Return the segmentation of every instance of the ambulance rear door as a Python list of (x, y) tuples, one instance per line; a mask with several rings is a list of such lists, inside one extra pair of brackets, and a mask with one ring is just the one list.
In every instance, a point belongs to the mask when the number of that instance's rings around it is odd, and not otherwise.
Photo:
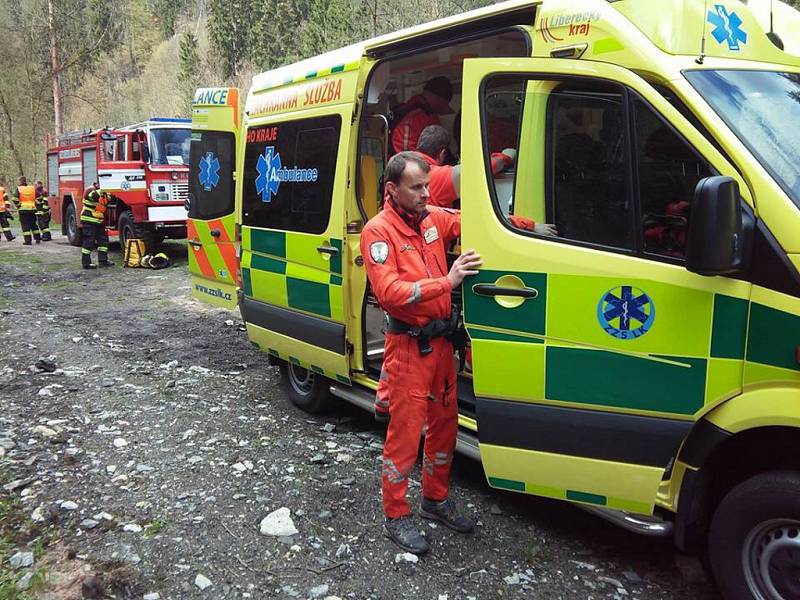
[(296, 76), (292, 85), (271, 85), (256, 80), (247, 101), (242, 183), (242, 310), (250, 339), (274, 357), (334, 381), (350, 383), (350, 348), (347, 336), (347, 288), (349, 275), (345, 259), (345, 206), (352, 184), (351, 138), (358, 74), (358, 62), (309, 74)]
[(235, 88), (203, 88), (197, 90), (193, 103), (188, 206), (188, 262), (192, 280), (192, 296), (206, 302), (232, 310), (237, 304), (237, 282), (238, 264), (235, 229), (235, 206), (236, 154), (240, 115), (239, 90)]

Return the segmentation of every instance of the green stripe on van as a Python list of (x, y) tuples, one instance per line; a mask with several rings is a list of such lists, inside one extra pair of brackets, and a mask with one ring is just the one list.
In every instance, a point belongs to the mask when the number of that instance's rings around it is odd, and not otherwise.
[(711, 355), (714, 358), (744, 359), (749, 301), (741, 299), (718, 294), (714, 298), (714, 314), (712, 334)]
[(286, 277), (287, 293), (289, 308), (299, 309), (304, 311), (326, 317), (331, 317), (331, 312), (328, 285), (299, 279), (291, 277)]
[(683, 364), (671, 364), (642, 357), (595, 350), (558, 347), (548, 347), (546, 355), (546, 399), (639, 410), (689, 415), (696, 413), (704, 405), (707, 364), (706, 359), (678, 357), (659, 357)]
[(242, 278), (244, 290), (244, 295), (251, 297), (253, 296), (252, 284), (250, 270), (249, 268), (242, 268)]
[(338, 250), (338, 254), (331, 257), (330, 262), (330, 271), (337, 274), (342, 275), (342, 265), (343, 243), (342, 239), (331, 239), (330, 242), (332, 247), (334, 247)]
[(525, 490), (525, 483), (520, 481), (510, 480), (500, 478), (490, 477), (488, 479), (490, 486), (501, 489), (505, 489), (513, 491), (524, 492)]
[[(483, 325), (495, 328), (543, 335), (545, 331), (547, 296), (547, 275), (542, 273), (534, 273), (482, 270), (476, 276), (470, 277), (464, 282), (463, 293), (465, 314), (469, 317), (469, 325)], [(477, 284), (495, 284), (500, 277), (514, 275), (524, 282), (524, 286), (538, 290), (538, 296), (534, 299), (528, 299), (516, 308), (508, 308), (500, 306), (494, 297), (477, 295), (472, 288)]]
[(334, 73), (343, 72), (345, 68), (345, 64), (340, 64), (342, 65), (338, 65), (331, 68), (331, 73)]
[(285, 261), (255, 254), (251, 254), (251, 268), (257, 270), (280, 274), (285, 274), (286, 270), (286, 263)]
[(604, 506), (607, 504), (607, 499), (605, 496), (571, 490), (566, 490), (566, 499), (568, 500)]
[(800, 316), (794, 315), (765, 306), (754, 302), (751, 306), (747, 357), (747, 361), (799, 371), (800, 367), (796, 359), (796, 349), (800, 340)]
[(250, 249), (254, 252), (271, 255), (283, 258), (286, 256), (286, 233), (282, 231), (274, 231), (258, 229), (251, 229), (250, 234)]

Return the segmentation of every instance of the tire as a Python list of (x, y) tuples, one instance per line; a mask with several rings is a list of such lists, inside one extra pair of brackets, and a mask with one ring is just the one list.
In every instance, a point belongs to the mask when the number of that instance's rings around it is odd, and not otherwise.
[(282, 362), (281, 367), (283, 379), (285, 383), (289, 399), (293, 405), (306, 412), (313, 414), (321, 413), (330, 406), (329, 382), (325, 377), (295, 364), (287, 362)]
[(146, 250), (146, 254), (154, 254), (157, 250), (157, 245), (155, 242), (155, 237), (153, 233), (148, 231), (141, 224), (135, 223), (131, 210), (125, 210), (120, 215), (118, 222), (118, 227), (120, 244), (123, 252), (125, 248), (127, 239), (144, 239)]
[(755, 476), (740, 484), (726, 495), (714, 513), (709, 534), (709, 555), (712, 568), (718, 587), (726, 600), (788, 600), (800, 598), (800, 485), (800, 473), (793, 471), (772, 471)]
[(82, 235), (81, 230), (78, 226), (77, 212), (74, 204), (70, 202), (65, 209), (64, 220), (64, 224), (69, 244), (73, 246), (82, 246)]

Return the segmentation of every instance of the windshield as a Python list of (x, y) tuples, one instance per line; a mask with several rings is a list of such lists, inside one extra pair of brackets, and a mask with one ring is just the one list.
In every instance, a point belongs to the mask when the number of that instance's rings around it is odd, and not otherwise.
[(725, 70), (698, 70), (684, 72), (687, 79), (727, 124), (795, 203), (800, 208), (800, 74), (765, 71)]
[(151, 141), (151, 164), (156, 165), (188, 165), (190, 156), (190, 129), (186, 128), (178, 129), (153, 129), (150, 131)]

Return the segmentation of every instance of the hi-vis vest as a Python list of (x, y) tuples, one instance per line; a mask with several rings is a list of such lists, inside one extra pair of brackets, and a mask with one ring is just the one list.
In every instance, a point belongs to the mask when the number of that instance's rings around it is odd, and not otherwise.
[(30, 185), (26, 186), (19, 186), (18, 190), (19, 194), (19, 211), (35, 211), (35, 204), (36, 198), (35, 187)]

